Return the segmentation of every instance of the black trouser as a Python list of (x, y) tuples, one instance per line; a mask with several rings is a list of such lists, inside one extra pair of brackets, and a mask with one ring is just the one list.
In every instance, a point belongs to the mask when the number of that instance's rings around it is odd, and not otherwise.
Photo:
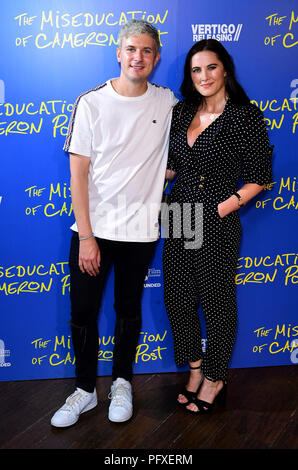
[(91, 276), (86, 273), (82, 273), (78, 265), (79, 245), (78, 235), (75, 231), (72, 238), (69, 261), (70, 275), (71, 325), (73, 345), (76, 361), (76, 386), (92, 393), (95, 386), (97, 374), (99, 338), (97, 320), (106, 278), (112, 264), (114, 265), (114, 275), (115, 279), (114, 288), (114, 305), (116, 316), (112, 377), (114, 381), (118, 376), (130, 381), (132, 380), (132, 369), (141, 328), (141, 301), (144, 282), (155, 247), (155, 242), (131, 242), (113, 241), (96, 238), (101, 253), (100, 272), (98, 276)]
[[(198, 249), (186, 249), (184, 238), (169, 238), (165, 240), (163, 254), (164, 299), (173, 335), (175, 358), (176, 364), (184, 364), (188, 362), (195, 362), (203, 359), (202, 368), (204, 375), (209, 379), (215, 381), (221, 380), (226, 381), (228, 367), (235, 340), (237, 325), (237, 311), (235, 279), (241, 234), (241, 226), (238, 212), (233, 212), (221, 219), (215, 206), (211, 210), (206, 203), (204, 209), (204, 236), (202, 246)], [(206, 353), (203, 354), (201, 339), (201, 327), (198, 309), (201, 303), (205, 320), (207, 341)]]

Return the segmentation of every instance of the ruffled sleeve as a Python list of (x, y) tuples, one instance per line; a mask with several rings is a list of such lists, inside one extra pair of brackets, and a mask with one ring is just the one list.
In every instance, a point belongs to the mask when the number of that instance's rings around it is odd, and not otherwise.
[(255, 105), (249, 105), (249, 108), (244, 119), (244, 143), (242, 151), (242, 179), (244, 183), (255, 183), (259, 185), (269, 184), (272, 180), (272, 158), (273, 146), (270, 145), (267, 129), (262, 112)]

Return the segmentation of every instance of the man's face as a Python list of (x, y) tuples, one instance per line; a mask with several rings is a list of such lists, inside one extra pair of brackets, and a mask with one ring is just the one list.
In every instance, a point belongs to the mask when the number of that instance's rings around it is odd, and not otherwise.
[(123, 38), (121, 49), (117, 48), (117, 57), (118, 61), (121, 65), (121, 74), (127, 79), (132, 82), (143, 82), (147, 80), (158, 60), (160, 55), (156, 50), (155, 42), (151, 36), (147, 34), (140, 34), (142, 35)]

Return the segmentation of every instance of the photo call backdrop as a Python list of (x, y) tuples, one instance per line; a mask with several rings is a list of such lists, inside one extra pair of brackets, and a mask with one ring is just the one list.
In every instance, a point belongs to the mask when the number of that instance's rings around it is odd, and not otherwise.
[[(297, 284), (298, 280), (298, 174), (297, 170), (298, 98), (298, 0), (217, 0), (210, 2), (195, 0), (11, 0), (0, 4), (0, 136), (1, 140), (0, 203), (1, 230), (0, 289), (1, 314), (0, 331), (0, 381), (73, 377), (75, 364), (69, 324), (70, 313), (68, 255), (71, 233), (70, 227), (74, 221), (69, 186), (69, 156), (62, 150), (73, 104), (79, 94), (119, 75), (120, 69), (116, 57), (118, 29), (131, 18), (143, 18), (160, 30), (161, 59), (150, 80), (173, 90), (178, 98), (185, 57), (191, 46), (198, 40), (213, 37), (221, 41), (234, 59), (238, 78), (252, 101), (262, 110), (268, 126), (270, 141), (273, 146), (273, 182), (241, 211), (243, 233), (236, 278), (239, 318), (237, 338), (230, 366), (234, 368), (298, 364)], [(134, 366), (134, 373), (171, 372), (185, 369), (174, 364), (172, 336), (163, 300), (162, 250), (163, 242), (161, 238), (144, 282), (143, 309), (143, 323)], [(98, 375), (111, 375), (115, 313), (113, 307), (113, 270), (107, 283), (99, 319), (99, 333)]]

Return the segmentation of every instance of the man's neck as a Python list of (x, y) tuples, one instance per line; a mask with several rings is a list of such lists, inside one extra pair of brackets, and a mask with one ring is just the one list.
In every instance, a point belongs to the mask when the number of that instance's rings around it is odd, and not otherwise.
[(135, 97), (143, 95), (147, 90), (148, 86), (147, 81), (135, 82), (126, 81), (120, 76), (121, 77), (115, 79), (111, 82), (114, 89), (117, 93), (123, 96), (130, 97)]

